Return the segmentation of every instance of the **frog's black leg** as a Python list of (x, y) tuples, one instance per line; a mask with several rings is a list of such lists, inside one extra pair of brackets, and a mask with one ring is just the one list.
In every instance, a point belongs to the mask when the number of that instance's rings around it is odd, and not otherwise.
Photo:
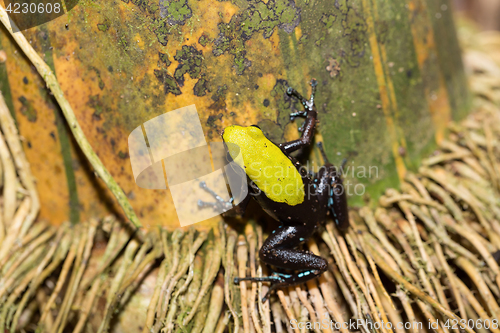
[(310, 99), (308, 100), (301, 96), (296, 90), (292, 88), (288, 88), (287, 93), (296, 97), (301, 101), (304, 107), (304, 111), (291, 115), (302, 115), (307, 117), (302, 127), (302, 134), (300, 139), (295, 140), (285, 143), (279, 144), (279, 147), (284, 150), (285, 153), (290, 153), (310, 144), (314, 136), (314, 131), (317, 119), (317, 113), (314, 102), (314, 98), (317, 84), (317, 81), (313, 79), (311, 82), (312, 90)]
[(288, 274), (276, 273), (267, 277), (254, 278), (250, 277), (239, 278), (235, 278), (234, 282), (237, 283), (244, 280), (257, 282), (262, 281), (267, 281), (271, 282), (271, 286), (263, 301), (267, 300), (270, 293), (274, 289), (291, 285), (303, 283), (320, 275), (327, 270), (328, 264), (326, 260), (307, 251), (294, 249), (312, 235), (315, 229), (307, 226), (282, 226), (271, 234), (266, 240), (260, 250), (260, 259), (264, 262), (270, 265), (289, 270), (300, 271)]
[[(307, 116), (307, 111), (299, 111), (291, 113), (290, 114), (290, 120), (293, 121), (298, 117), (303, 117)], [(299, 132), (303, 132), (304, 126), (304, 124), (302, 124), (298, 129)]]
[(292, 120), (292, 122), (295, 118), (299, 117), (302, 117), (307, 115), (307, 111), (300, 111), (296, 112), (290, 113), (290, 120)]
[(317, 144), (317, 145), (323, 157), (325, 164), (325, 166), (330, 174), (330, 185), (329, 192), (328, 207), (337, 226), (341, 230), (346, 230), (349, 226), (349, 221), (347, 200), (346, 191), (342, 179), (342, 174), (344, 170), (347, 160), (345, 157), (341, 163), (340, 172), (338, 171), (337, 167), (330, 163), (323, 148), (322, 142)]

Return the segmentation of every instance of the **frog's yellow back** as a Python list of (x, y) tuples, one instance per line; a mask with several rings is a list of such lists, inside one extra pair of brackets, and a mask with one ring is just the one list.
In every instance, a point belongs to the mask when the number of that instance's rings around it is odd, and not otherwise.
[[(245, 127), (234, 125), (225, 128), (223, 135), (223, 139), (228, 145), (229, 154), (238, 165), (243, 168), (250, 179), (265, 193), (267, 197), (276, 202), (281, 202), (293, 206), (304, 202), (304, 186), (302, 178), (290, 159), (276, 145), (266, 138), (262, 131), (257, 127), (253, 126)], [(241, 158), (237, 158), (240, 153)]]

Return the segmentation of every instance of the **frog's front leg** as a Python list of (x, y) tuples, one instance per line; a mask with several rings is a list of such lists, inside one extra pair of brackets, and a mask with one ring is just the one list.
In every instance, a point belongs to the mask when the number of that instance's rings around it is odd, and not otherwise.
[(267, 264), (288, 270), (299, 271), (291, 274), (275, 273), (267, 277), (249, 277), (235, 278), (233, 282), (238, 283), (244, 280), (257, 282), (262, 281), (267, 281), (271, 282), (271, 286), (268, 292), (263, 298), (263, 302), (265, 302), (273, 289), (303, 283), (320, 275), (327, 270), (328, 264), (326, 260), (307, 251), (295, 249), (310, 236), (314, 230), (307, 226), (282, 226), (271, 234), (266, 240), (260, 250), (260, 259)]
[(290, 114), (292, 120), (297, 116), (305, 116), (306, 120), (299, 130), (302, 132), (301, 138), (296, 140), (280, 144), (279, 143), (279, 147), (283, 149), (286, 153), (290, 153), (310, 144), (312, 142), (317, 119), (317, 112), (315, 107), (314, 100), (317, 82), (314, 78), (311, 82), (312, 90), (311, 95), (309, 100), (306, 99), (299, 94), (295, 89), (291, 88), (287, 88), (287, 94), (292, 95), (299, 99), (304, 107), (304, 111)]
[[(232, 197), (227, 201), (220, 197), (217, 193), (207, 186), (206, 182), (201, 181), (199, 185), (203, 189), (209, 193), (215, 198), (215, 202), (206, 202), (198, 199), (198, 207), (201, 208), (209, 207), (213, 208), (216, 212), (222, 213), (224, 216), (243, 215), (250, 198), (250, 196), (247, 196), (236, 206), (233, 205), (234, 201), (234, 197)], [(229, 211), (231, 210), (231, 213), (227, 214), (223, 214)]]

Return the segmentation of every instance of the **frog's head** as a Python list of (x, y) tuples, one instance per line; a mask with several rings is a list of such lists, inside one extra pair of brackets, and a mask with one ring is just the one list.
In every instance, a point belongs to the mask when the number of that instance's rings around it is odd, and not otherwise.
[(222, 138), (226, 146), (228, 153), (234, 161), (243, 149), (243, 151), (251, 150), (255, 147), (255, 143), (263, 140), (267, 140), (261, 129), (257, 126), (253, 125), (246, 127), (236, 125), (232, 125), (225, 128), (222, 134)]

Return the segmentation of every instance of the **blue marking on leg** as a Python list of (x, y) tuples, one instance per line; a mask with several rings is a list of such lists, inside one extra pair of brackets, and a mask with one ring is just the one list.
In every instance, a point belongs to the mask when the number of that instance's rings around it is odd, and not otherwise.
[(309, 271), (304, 271), (300, 273), (298, 273), (297, 277), (300, 278), (305, 277), (311, 274), (314, 274), (312, 273), (316, 270), (307, 270)]
[(274, 274), (284, 278), (289, 278), (293, 275), (288, 274), (280, 273), (274, 273)]

